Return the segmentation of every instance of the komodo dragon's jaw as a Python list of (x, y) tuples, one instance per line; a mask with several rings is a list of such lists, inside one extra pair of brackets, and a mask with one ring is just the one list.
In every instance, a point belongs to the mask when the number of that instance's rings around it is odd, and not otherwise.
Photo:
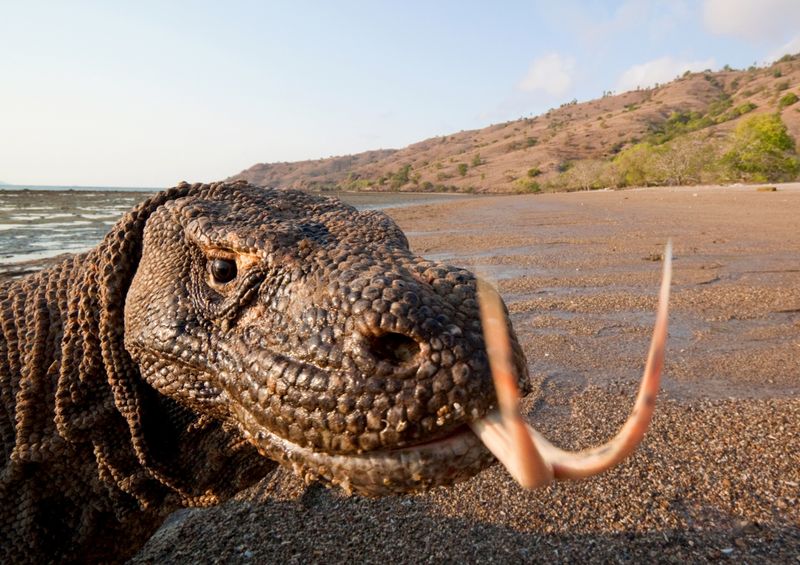
[[(208, 190), (164, 204), (147, 221), (140, 263), (128, 292), (125, 307), (125, 345), (151, 387), (189, 407), (233, 423), (262, 453), (302, 473), (367, 495), (410, 491), (465, 479), (490, 464), (493, 458), (467, 425), (487, 415), (497, 404), (486, 357), (473, 274), (413, 256), (400, 229), (382, 212), (360, 212), (334, 200), (291, 191), (268, 190), (244, 185), (214, 185)], [(513, 369), (517, 379), (527, 383), (526, 361), (512, 333)]]

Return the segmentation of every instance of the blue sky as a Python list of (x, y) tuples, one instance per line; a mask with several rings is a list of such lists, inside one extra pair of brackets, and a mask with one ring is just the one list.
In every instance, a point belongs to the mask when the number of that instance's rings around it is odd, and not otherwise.
[(590, 100), (609, 90), (617, 92), (671, 79), (685, 71), (765, 63), (787, 52), (800, 52), (800, 0), (678, 0), (478, 2), (453, 1), (353, 2), (186, 2), (47, 2), (0, 1), (0, 182), (155, 187), (225, 178), (257, 162), (301, 160), (382, 148), (397, 148), (434, 136), (540, 113), (571, 99)]

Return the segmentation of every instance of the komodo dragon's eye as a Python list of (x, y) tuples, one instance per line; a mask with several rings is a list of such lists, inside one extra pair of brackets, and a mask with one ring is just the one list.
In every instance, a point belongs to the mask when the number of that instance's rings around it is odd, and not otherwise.
[(237, 268), (235, 260), (216, 258), (210, 261), (208, 268), (215, 282), (224, 284), (233, 280), (237, 274)]

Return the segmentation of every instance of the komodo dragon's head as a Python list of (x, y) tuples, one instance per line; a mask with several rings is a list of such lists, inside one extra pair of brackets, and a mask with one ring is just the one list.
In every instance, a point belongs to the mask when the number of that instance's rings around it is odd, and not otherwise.
[[(417, 490), (469, 478), (498, 458), (523, 486), (534, 488), (552, 480), (588, 477), (616, 465), (636, 448), (651, 420), (664, 356), (671, 261), (668, 245), (655, 330), (645, 373), (633, 412), (617, 436), (602, 446), (572, 454), (554, 447), (523, 421), (518, 410), (519, 386), (527, 387), (527, 364), (499, 299), (469, 272), (415, 256), (399, 228), (383, 212), (360, 212), (335, 200), (292, 191), (268, 190), (239, 183), (201, 186), (157, 207), (146, 221), (139, 262), (125, 299), (124, 344), (148, 385), (183, 406), (233, 427), (263, 454), (292, 468), (309, 479), (318, 478), (348, 490), (373, 495)], [(126, 410), (133, 434), (141, 433), (134, 407)], [(128, 404), (123, 391), (114, 393), (118, 406)]]
[[(415, 256), (398, 226), (380, 211), (359, 211), (336, 200), (293, 191), (270, 190), (241, 184), (219, 185), (163, 204), (147, 220), (140, 261), (125, 300), (125, 347), (138, 364), (143, 377), (153, 388), (190, 408), (234, 424), (260, 452), (304, 474), (368, 495), (408, 491), (453, 482), (474, 475), (494, 459), (467, 425), (487, 415), (497, 404), (486, 355), (476, 295), (476, 279), (470, 272)], [(513, 374), (527, 383), (526, 360), (513, 336)]]

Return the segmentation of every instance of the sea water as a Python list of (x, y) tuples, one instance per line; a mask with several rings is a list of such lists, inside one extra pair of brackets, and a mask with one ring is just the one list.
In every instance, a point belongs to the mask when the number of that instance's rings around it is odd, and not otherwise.
[[(158, 189), (47, 186), (26, 187), (22, 186), (0, 185), (0, 267), (8, 268), (18, 264), (52, 257), (65, 253), (83, 252), (96, 245), (123, 214)], [(382, 209), (441, 201), (469, 196), (414, 193), (336, 193), (337, 197), (359, 209)]]

